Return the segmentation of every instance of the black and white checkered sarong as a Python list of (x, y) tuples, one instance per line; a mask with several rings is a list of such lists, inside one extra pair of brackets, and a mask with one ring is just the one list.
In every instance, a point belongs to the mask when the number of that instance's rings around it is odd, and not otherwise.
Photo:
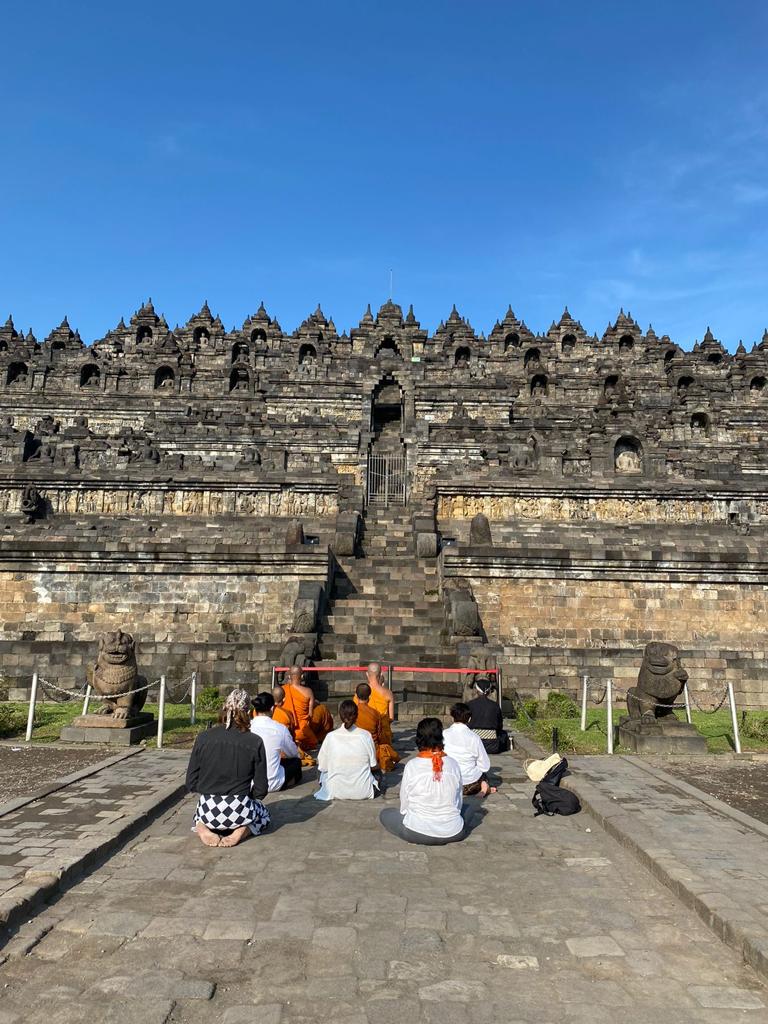
[(270, 823), (270, 816), (264, 804), (248, 796), (224, 796), (200, 794), (194, 818), (194, 823), (201, 822), (213, 832), (228, 832), (242, 826), (248, 826), (253, 835), (259, 835)]

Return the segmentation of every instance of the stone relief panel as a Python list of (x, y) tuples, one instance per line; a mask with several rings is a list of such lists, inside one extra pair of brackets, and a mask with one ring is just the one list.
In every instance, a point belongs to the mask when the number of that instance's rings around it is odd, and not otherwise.
[(481, 495), (440, 495), (438, 501), (438, 516), (442, 519), (471, 519), (480, 512), (492, 520), (504, 520), (517, 518), (553, 521), (595, 520), (599, 521), (647, 523), (672, 522), (727, 522), (727, 502), (719, 501), (671, 498), (579, 497), (575, 496), (561, 497), (507, 495), (503, 496)]

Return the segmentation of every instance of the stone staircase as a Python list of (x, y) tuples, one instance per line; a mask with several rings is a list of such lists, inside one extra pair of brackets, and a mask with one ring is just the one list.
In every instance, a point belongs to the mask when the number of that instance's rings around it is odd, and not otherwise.
[[(434, 560), (417, 560), (410, 516), (402, 509), (370, 509), (365, 518), (361, 557), (338, 557), (330, 604), (321, 620), (320, 653), (322, 664), (364, 665), (371, 661), (402, 666), (427, 667), (435, 666), (458, 667), (456, 651), (447, 638), (443, 605), (439, 591), (438, 568)], [(416, 673), (397, 673), (392, 682), (398, 701), (398, 718), (402, 720), (430, 713), (442, 714), (462, 690), (458, 677)], [(320, 684), (332, 704), (351, 693), (358, 678), (321, 674)]]

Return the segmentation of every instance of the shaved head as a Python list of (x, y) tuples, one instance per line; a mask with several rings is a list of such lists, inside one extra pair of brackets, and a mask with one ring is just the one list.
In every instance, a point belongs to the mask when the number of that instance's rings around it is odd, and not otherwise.
[(272, 695), (276, 704), (279, 704), (283, 702), (285, 698), (285, 691), (281, 685), (277, 685), (272, 688)]
[(372, 662), (368, 664), (366, 672), (368, 676), (372, 675), (378, 678), (381, 673), (381, 664)]
[(292, 666), (289, 670), (289, 678), (293, 681), (300, 682), (302, 677), (303, 671), (299, 666)]

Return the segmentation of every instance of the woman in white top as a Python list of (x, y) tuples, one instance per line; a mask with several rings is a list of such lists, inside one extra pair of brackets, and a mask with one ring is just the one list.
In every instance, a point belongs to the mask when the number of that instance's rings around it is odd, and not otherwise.
[(455, 723), (444, 731), (444, 744), (446, 754), (458, 763), (461, 771), (464, 796), (480, 794), (484, 797), (497, 790), (489, 785), (486, 774), (490, 767), (490, 760), (484, 744), (480, 738), (469, 726), (471, 711), (466, 703), (457, 703), (451, 707), (450, 713)]
[(400, 811), (388, 807), (380, 814), (380, 822), (391, 833), (409, 842), (422, 845), (440, 845), (460, 841), (467, 834), (462, 811), (462, 783), (460, 767), (455, 760), (445, 754), (442, 724), (438, 718), (427, 718), (418, 723), (416, 734), (417, 756), (406, 763), (400, 788)]
[(358, 707), (352, 700), (344, 700), (339, 707), (339, 715), (342, 725), (326, 736), (320, 749), (317, 762), (320, 775), (320, 788), (314, 795), (315, 799), (326, 801), (336, 799), (353, 800), (370, 799), (377, 795), (378, 789), (371, 771), (378, 765), (375, 747), (370, 733), (356, 726)]

